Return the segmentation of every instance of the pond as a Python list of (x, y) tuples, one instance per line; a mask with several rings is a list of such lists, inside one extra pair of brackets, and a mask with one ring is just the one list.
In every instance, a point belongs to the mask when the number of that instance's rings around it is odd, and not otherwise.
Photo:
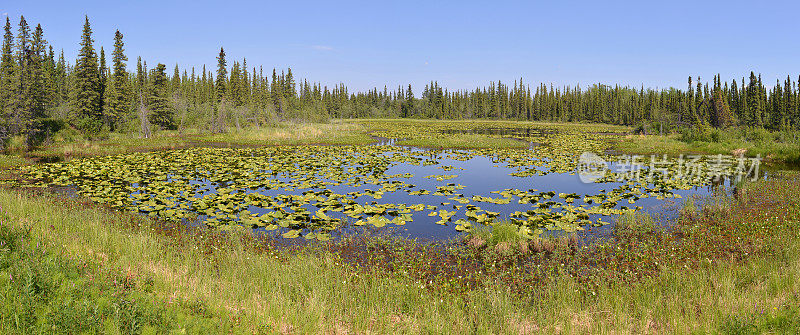
[(588, 143), (576, 142), (566, 151), (551, 144), (526, 150), (429, 150), (396, 146), (391, 143), (373, 146), (298, 146), (263, 148), (203, 148), (119, 155), (26, 167), (22, 170), (32, 186), (75, 185), (80, 193), (100, 203), (173, 221), (177, 224), (205, 224), (223, 229), (242, 226), (290, 238), (328, 240), (343, 231), (392, 228), (402, 236), (435, 240), (446, 240), (499, 221), (517, 225), (521, 234), (531, 237), (591, 230), (595, 232), (607, 230), (614, 216), (638, 210), (670, 215), (669, 209), (691, 195), (707, 196), (730, 176), (753, 174), (755, 170), (735, 158), (719, 156), (685, 159), (636, 159), (603, 155), (579, 155)]

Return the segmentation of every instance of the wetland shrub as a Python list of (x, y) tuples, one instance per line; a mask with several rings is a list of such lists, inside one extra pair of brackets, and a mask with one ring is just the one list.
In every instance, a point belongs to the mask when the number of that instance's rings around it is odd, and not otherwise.
[(718, 143), (722, 140), (722, 135), (720, 129), (709, 127), (711, 126), (701, 124), (690, 128), (683, 128), (681, 132), (680, 140), (687, 143), (698, 142), (705, 142)]

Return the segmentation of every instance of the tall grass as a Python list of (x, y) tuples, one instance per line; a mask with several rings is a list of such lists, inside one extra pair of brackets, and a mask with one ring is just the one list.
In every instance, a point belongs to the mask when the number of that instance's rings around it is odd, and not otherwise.
[(201, 141), (251, 145), (287, 145), (320, 144), (346, 145), (365, 144), (375, 142), (365, 132), (362, 126), (354, 124), (344, 123), (280, 123), (270, 126), (255, 128), (248, 128), (221, 134), (205, 135), (194, 138)]
[(88, 139), (81, 136), (70, 136), (58, 133), (46, 144), (27, 153), (22, 149), (15, 149), (15, 154), (30, 156), (37, 159), (69, 159), (75, 157), (84, 157), (117, 154), (139, 151), (148, 151), (178, 149), (213, 143), (220, 143), (228, 145), (296, 145), (319, 144), (347, 145), (354, 144), (366, 144), (375, 141), (365, 133), (362, 126), (351, 124), (276, 123), (257, 128), (245, 128), (221, 134), (212, 134), (196, 129), (188, 129), (180, 133), (176, 131), (161, 131), (148, 138), (141, 138), (137, 133), (109, 133), (103, 138)]
[(506, 138), (498, 138), (472, 134), (452, 134), (442, 138), (434, 138), (428, 137), (403, 140), (398, 142), (399, 145), (403, 145), (427, 148), (471, 149), (476, 149), (491, 148), (495, 149), (518, 148), (526, 148), (530, 145), (523, 141)]
[(759, 156), (769, 161), (793, 164), (800, 164), (800, 131), (788, 132), (784, 131), (772, 132), (758, 128), (734, 128), (723, 130), (709, 128), (705, 131), (688, 130), (681, 134), (675, 134), (662, 136), (654, 135), (630, 135), (617, 139), (615, 147), (620, 150), (629, 153), (649, 153), (674, 155), (699, 153), (706, 154), (732, 154), (736, 151), (743, 151), (746, 156), (752, 157)]
[(0, 169), (12, 167), (27, 164), (27, 160), (18, 156), (0, 154)]

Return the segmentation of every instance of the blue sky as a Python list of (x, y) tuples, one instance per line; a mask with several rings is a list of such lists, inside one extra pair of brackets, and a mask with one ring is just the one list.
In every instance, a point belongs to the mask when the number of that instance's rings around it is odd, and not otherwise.
[(800, 4), (796, 1), (538, 1), (517, 2), (495, 1), (282, 1), (278, 2), (256, 1), (84, 1), (3, 0), (0, 4), (0, 15), (10, 16), (15, 25), (22, 13), (30, 23), (42, 23), (46, 37), (56, 48), (63, 48), (68, 59), (74, 63), (85, 14), (90, 18), (96, 43), (111, 53), (115, 28), (125, 35), (126, 51), (133, 66), (138, 55), (152, 64), (163, 62), (171, 69), (176, 62), (183, 66), (215, 66), (219, 46), (225, 46), (229, 61), (246, 57), (249, 65), (264, 65), (265, 69), (291, 67), (296, 76), (330, 85), (341, 82), (356, 90), (413, 84), (416, 92), (433, 79), (449, 89), (471, 89), (498, 80), (510, 82), (521, 77), (528, 83), (551, 83), (558, 85), (613, 83), (651, 87), (685, 87), (688, 75), (709, 80), (718, 72), (727, 80), (744, 77), (751, 70), (762, 73), (765, 83), (800, 74)]

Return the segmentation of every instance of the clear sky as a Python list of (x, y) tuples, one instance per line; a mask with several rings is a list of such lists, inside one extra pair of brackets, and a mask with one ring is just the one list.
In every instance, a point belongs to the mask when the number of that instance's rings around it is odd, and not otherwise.
[(492, 1), (279, 1), (126, 1), (0, 0), (0, 15), (10, 16), (15, 26), (22, 13), (30, 24), (42, 23), (46, 39), (58, 49), (63, 48), (68, 59), (74, 63), (85, 14), (90, 18), (98, 51), (101, 45), (110, 53), (116, 28), (124, 34), (130, 69), (139, 55), (150, 64), (165, 63), (170, 70), (177, 61), (182, 67), (216, 66), (215, 58), (221, 45), (225, 47), (229, 60), (247, 58), (248, 66), (263, 65), (266, 69), (291, 67), (295, 76), (330, 85), (341, 81), (357, 91), (388, 85), (390, 89), (411, 83), (417, 92), (432, 79), (449, 89), (471, 89), (498, 80), (509, 82), (522, 77), (526, 83), (552, 83), (556, 85), (603, 83), (685, 88), (688, 75), (709, 80), (718, 72), (727, 80), (744, 77), (752, 70), (762, 73), (766, 85), (800, 74), (800, 1), (538, 1), (516, 2)]

